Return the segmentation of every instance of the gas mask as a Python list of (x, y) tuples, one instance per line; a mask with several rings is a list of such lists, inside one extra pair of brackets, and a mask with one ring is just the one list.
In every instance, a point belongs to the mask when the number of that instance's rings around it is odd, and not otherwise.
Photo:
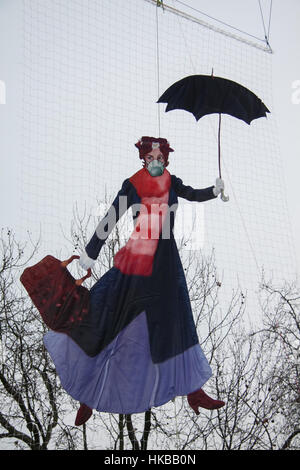
[(151, 176), (159, 176), (163, 174), (164, 170), (164, 165), (163, 163), (156, 160), (153, 160), (148, 164), (147, 169)]

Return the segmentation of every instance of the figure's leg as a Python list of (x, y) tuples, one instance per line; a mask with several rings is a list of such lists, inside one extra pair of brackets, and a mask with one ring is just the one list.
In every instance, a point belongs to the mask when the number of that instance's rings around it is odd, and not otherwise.
[(219, 400), (217, 400), (213, 399), (206, 394), (202, 389), (200, 389), (187, 395), (188, 402), (192, 409), (194, 410), (197, 415), (199, 414), (198, 407), (200, 407), (211, 410), (220, 408), (224, 406), (226, 402)]
[(78, 426), (82, 425), (86, 422), (88, 421), (92, 414), (92, 409), (86, 405), (82, 403), (77, 413), (75, 421), (75, 425)]

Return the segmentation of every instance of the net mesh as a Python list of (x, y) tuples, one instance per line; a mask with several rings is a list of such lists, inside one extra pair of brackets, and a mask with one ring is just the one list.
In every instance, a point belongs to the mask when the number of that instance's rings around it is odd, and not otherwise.
[(50, 0), (23, 0), (23, 28), (22, 123), (23, 152), (19, 178), (22, 191), (19, 221), (23, 231), (29, 230), (34, 238), (41, 234), (43, 254), (54, 253), (66, 258), (70, 255), (71, 246), (67, 240), (75, 204), (80, 212), (86, 210), (92, 214), (88, 237), (92, 235), (99, 219), (98, 205), (108, 193), (113, 198), (124, 180), (142, 167), (134, 143), (143, 135), (161, 136), (168, 139), (175, 152), (170, 154), (168, 171), (183, 179), (184, 184), (199, 188), (213, 185), (218, 174), (217, 155), (217, 115), (206, 116), (197, 123), (191, 114), (181, 111), (164, 112), (165, 106), (156, 104), (159, 95), (175, 81), (192, 74), (213, 74), (239, 82), (259, 96), (270, 110), (271, 114), (248, 125), (229, 116), (223, 116), (221, 137), (222, 175), (231, 201), (224, 203), (219, 199), (201, 204), (180, 200), (180, 212), (175, 225), (180, 235), (189, 229), (193, 216), (198, 221), (184, 250), (201, 250), (205, 256), (213, 248), (224, 292), (229, 291), (237, 285), (250, 292), (256, 289), (263, 269), (266, 275), (279, 282), (293, 277), (296, 269), (293, 242), (285, 193), (284, 168), (278, 141), (278, 129), (272, 95), (272, 55), (262, 50), (162, 8), (157, 8), (150, 1), (122, 0), (107, 2), (96, 0)]

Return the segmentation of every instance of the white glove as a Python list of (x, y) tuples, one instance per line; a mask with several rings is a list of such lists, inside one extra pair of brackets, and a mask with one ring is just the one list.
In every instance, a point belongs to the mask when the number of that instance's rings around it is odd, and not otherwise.
[(87, 270), (90, 268), (92, 268), (96, 260), (93, 259), (89, 257), (85, 251), (83, 251), (78, 261), (80, 266), (85, 270)]
[(215, 196), (217, 196), (222, 192), (220, 191), (224, 190), (224, 182), (221, 178), (217, 178), (216, 181), (216, 183), (213, 189), (213, 192)]

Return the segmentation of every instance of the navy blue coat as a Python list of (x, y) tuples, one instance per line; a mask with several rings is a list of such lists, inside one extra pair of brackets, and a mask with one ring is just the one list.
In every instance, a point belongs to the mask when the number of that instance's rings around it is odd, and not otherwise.
[[(153, 262), (153, 268), (151, 276), (131, 275), (125, 274), (114, 266), (110, 269), (95, 283), (90, 292), (90, 299), (91, 303), (89, 312), (81, 324), (70, 331), (70, 335), (89, 356), (95, 356), (109, 344), (123, 328), (129, 324), (141, 311), (146, 311), (151, 354), (153, 363), (160, 363), (184, 351), (199, 342), (194, 321), (184, 272), (173, 233), (175, 215), (171, 211), (170, 218), (170, 238), (165, 238), (160, 235)], [(216, 198), (213, 192), (213, 186), (203, 189), (197, 189), (184, 185), (181, 179), (172, 174), (168, 202), (169, 207), (178, 203), (178, 196), (188, 200), (201, 202)], [(141, 198), (132, 182), (128, 177), (123, 183), (112, 204), (117, 214), (116, 223), (126, 210), (120, 203), (120, 196), (127, 196), (128, 208), (134, 204), (141, 204)], [(96, 260), (105, 241), (105, 237), (99, 238), (95, 232), (85, 248), (88, 256)], [(103, 229), (107, 228), (107, 213), (98, 226)], [(133, 218), (138, 218), (139, 212)]]

